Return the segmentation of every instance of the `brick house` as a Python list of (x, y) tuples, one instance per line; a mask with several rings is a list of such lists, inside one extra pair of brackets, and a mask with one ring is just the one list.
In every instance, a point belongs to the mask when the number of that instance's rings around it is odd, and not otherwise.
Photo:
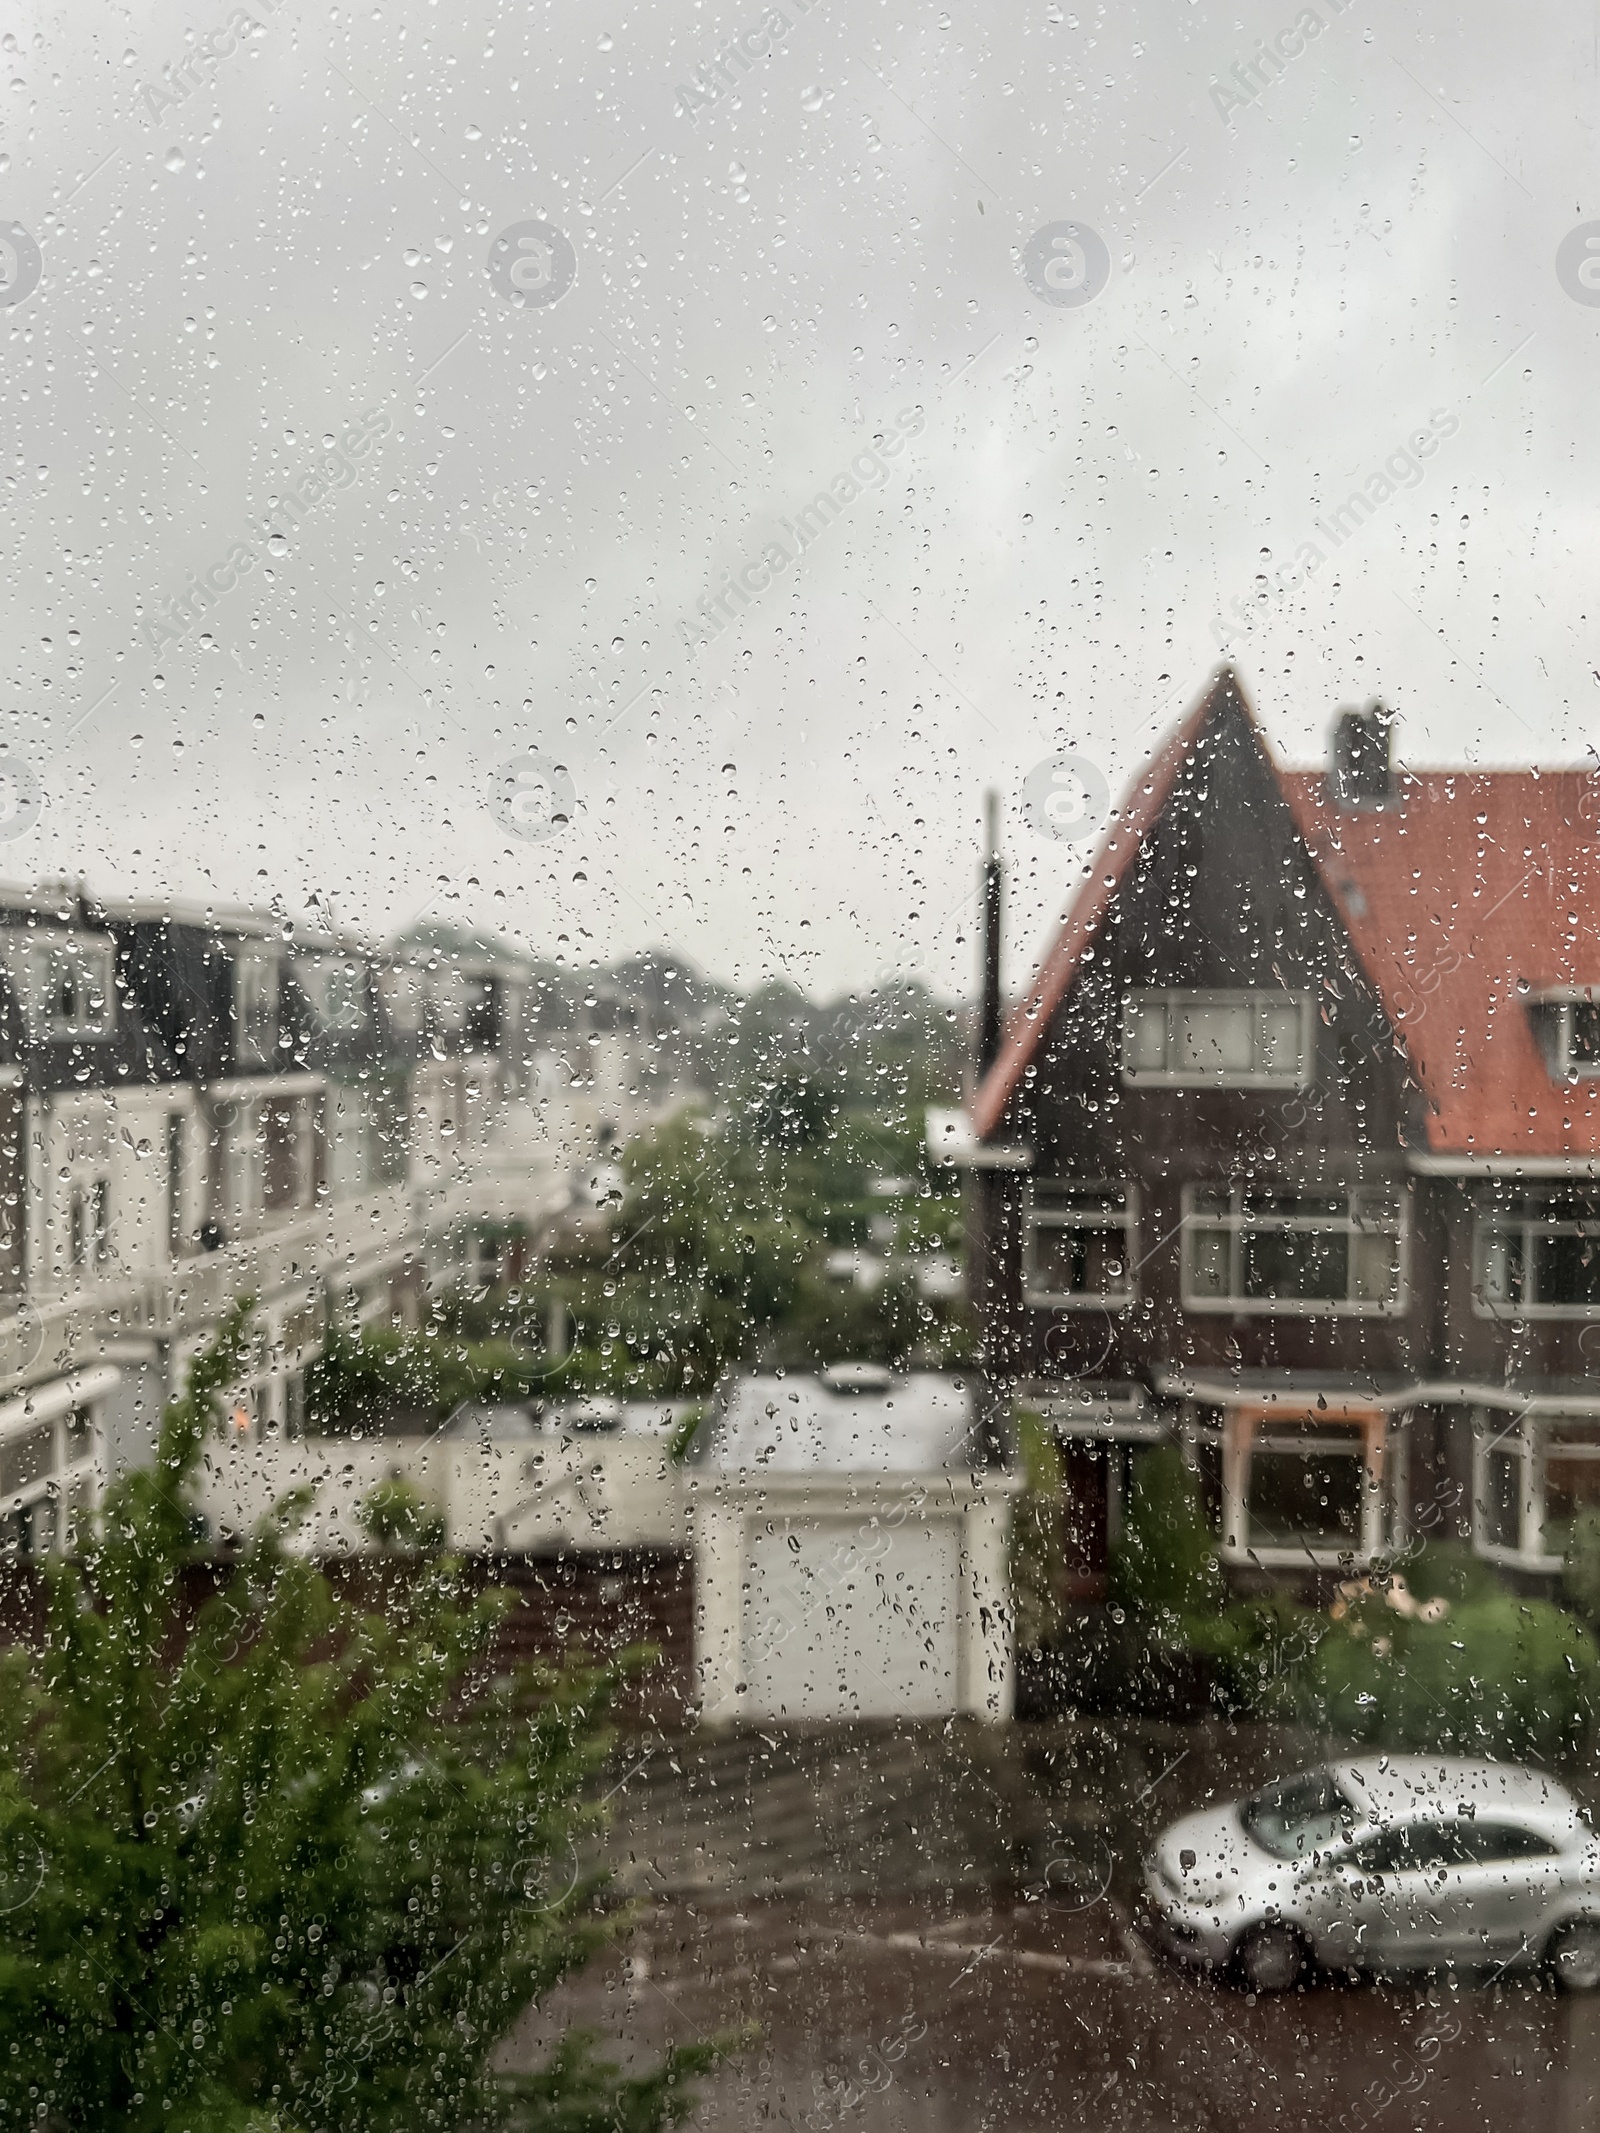
[(1340, 714), (1328, 771), (1288, 771), (1274, 758), (1236, 676), (1224, 667), (1126, 794), (1039, 971), (980, 1061), (963, 1158), (973, 1166), (968, 1277), (994, 1391), (1045, 1416), (1065, 1453), (1065, 1591), (1084, 1600), (1099, 1594), (1133, 1462), (1151, 1442), (1180, 1440), (1196, 1463), (1223, 1557), (1237, 1578), (1328, 1575), (1427, 1530), (1451, 1530), (1535, 1589), (1559, 1573), (1570, 1518), (1600, 1498), (1600, 1221), (1600, 776), (1583, 772), (1393, 770), (1382, 710)]

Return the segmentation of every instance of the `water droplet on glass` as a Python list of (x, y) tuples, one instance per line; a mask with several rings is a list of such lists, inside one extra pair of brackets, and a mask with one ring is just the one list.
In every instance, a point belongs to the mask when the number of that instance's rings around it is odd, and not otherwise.
[(186, 159), (179, 148), (175, 147), (169, 149), (164, 159), (164, 167), (170, 173), (176, 174), (186, 168)]
[(813, 85), (803, 89), (800, 100), (803, 108), (809, 112), (818, 111), (822, 106), (825, 99), (820, 87)]

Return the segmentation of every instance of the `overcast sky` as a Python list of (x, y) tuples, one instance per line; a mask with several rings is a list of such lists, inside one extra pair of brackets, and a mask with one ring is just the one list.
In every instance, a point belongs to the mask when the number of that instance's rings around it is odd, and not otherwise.
[[(1412, 762), (1582, 761), (1596, 735), (1594, 388), (1600, 311), (1562, 287), (1557, 246), (1600, 207), (1595, 12), (1348, 5), (1198, 5), (882, 7), (832, 0), (610, 7), (221, 0), (151, 6), (8, 10), (0, 215), (39, 243), (43, 277), (0, 313), (6, 372), (8, 654), (0, 738), (40, 785), (37, 823), (0, 848), (6, 879), (83, 872), (98, 889), (319, 907), (376, 932), (428, 909), (502, 927), (540, 952), (605, 958), (663, 942), (744, 984), (778, 972), (826, 993), (897, 967), (967, 991), (982, 788), (1004, 792), (1013, 983), (1070, 893), (1083, 850), (1029, 829), (1018, 802), (1029, 769), (1065, 750), (1120, 787), (1214, 668), (1225, 626), (1273, 743), (1293, 761), (1320, 758), (1333, 709), (1381, 694)], [(511, 836), (492, 810), (497, 766), (527, 750), (567, 767), (577, 800), (570, 828), (538, 843)], [(576, 278), (557, 303), (509, 302), (489, 270), (502, 231), (542, 219), (570, 244)], [(1064, 220), (1103, 239), (1110, 279), (1087, 303), (1045, 302), (1025, 272), (1029, 239)], [(713, 639), (696, 604), (740, 571), (771, 578)], [(825, 486), (844, 501), (801, 553), (798, 515)], [(186, 622), (168, 604), (210, 573), (213, 599)], [(25, 237), (0, 256), (7, 296), (29, 275)]]

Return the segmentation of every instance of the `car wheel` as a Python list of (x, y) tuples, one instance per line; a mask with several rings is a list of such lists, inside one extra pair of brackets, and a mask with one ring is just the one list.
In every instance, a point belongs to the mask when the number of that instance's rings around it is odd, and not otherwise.
[(1567, 1992), (1590, 1992), (1600, 1988), (1600, 1921), (1584, 1919), (1572, 1922), (1558, 1929), (1552, 1936), (1547, 1949), (1546, 1961), (1558, 1989)]
[(1306, 1949), (1299, 1935), (1288, 1927), (1272, 1924), (1255, 1928), (1244, 1936), (1235, 1955), (1239, 1976), (1250, 1991), (1263, 1994), (1281, 1993), (1291, 1990), (1300, 1980), (1306, 1968)]

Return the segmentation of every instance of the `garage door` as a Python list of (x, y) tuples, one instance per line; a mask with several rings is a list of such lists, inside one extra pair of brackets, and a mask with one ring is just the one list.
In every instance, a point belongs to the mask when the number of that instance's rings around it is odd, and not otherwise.
[(747, 1557), (743, 1633), (744, 1706), (752, 1716), (817, 1718), (945, 1715), (956, 1710), (960, 1556), (958, 1530), (947, 1522), (873, 1530), (854, 1520), (814, 1520), (753, 1535)]

